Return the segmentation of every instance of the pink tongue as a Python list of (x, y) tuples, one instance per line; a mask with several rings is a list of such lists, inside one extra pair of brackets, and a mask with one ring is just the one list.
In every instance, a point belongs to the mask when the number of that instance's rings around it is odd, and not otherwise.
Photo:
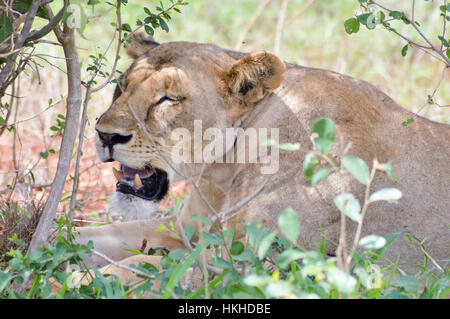
[(144, 179), (149, 177), (153, 175), (153, 170), (149, 169), (139, 170), (128, 167), (124, 165), (122, 167), (122, 171), (124, 175), (124, 178), (130, 180), (134, 179), (134, 178), (137, 173), (141, 179)]

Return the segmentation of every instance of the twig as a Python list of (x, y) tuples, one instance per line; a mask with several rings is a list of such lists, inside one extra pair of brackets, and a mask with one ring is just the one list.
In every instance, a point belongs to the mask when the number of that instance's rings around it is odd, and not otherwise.
[(115, 56), (115, 58), (112, 69), (109, 76), (104, 82), (104, 83), (96, 87), (91, 89), (92, 93), (96, 92), (100, 90), (110, 83), (111, 79), (113, 78), (116, 71), (118, 61), (120, 57), (119, 55), (122, 43), (122, 26), (121, 13), (120, 6), (121, 2), (119, 0), (117, 3), (117, 23), (118, 37), (118, 41)]
[[(308, 2), (307, 2), (294, 13), (291, 18), (284, 22), (282, 27), (284, 28), (296, 21), (296, 19), (306, 11), (309, 7), (309, 6), (313, 4), (316, 0), (308, 0)], [(259, 48), (276, 36), (277, 34), (276, 30), (270, 34), (264, 38), (265, 39), (255, 44), (251, 47), (250, 51), (255, 50), (255, 48)]]
[(247, 35), (254, 24), (265, 8), (272, 0), (265, 0), (264, 3), (263, 1), (252, 16), (249, 22), (246, 26), (242, 32), (236, 45), (235, 48), (236, 51), (240, 51), (243, 44)]
[(193, 252), (193, 248), (189, 240), (186, 236), (186, 234), (182, 225), (181, 222), (180, 214), (182, 209), (184, 206), (184, 199), (180, 204), (180, 206), (176, 211), (175, 215), (177, 224), (180, 230), (180, 234), (183, 241), (188, 249), (192, 252)]
[(68, 0), (64, 0), (63, 8), (57, 13), (57, 15), (51, 18), (50, 22), (39, 30), (31, 32), (29, 36), (27, 37), (27, 41), (31, 41), (39, 39), (43, 37), (52, 31), (58, 24), (62, 19), (63, 17), (68, 4)]
[[(442, 38), (445, 38), (446, 32), (447, 13), (447, 12), (446, 8), (445, 10), (444, 8), (443, 26)], [(443, 49), (444, 41), (441, 41), (441, 43), (440, 50), (442, 51)], [(445, 9), (447, 6), (447, 0), (444, 0), (443, 3)]]
[(281, 41), (282, 33), (285, 17), (286, 12), (289, 1), (290, 0), (283, 0), (283, 1), (279, 16), (276, 30), (276, 34), (274, 48), (274, 53), (279, 56), (280, 50), (280, 45)]
[(267, 184), (269, 182), (265, 182), (264, 184), (259, 187), (256, 191), (246, 198), (234, 206), (225, 211), (219, 214), (223, 216), (220, 221), (222, 224), (234, 217), (238, 214), (240, 209), (251, 201), (258, 196)]
[[(77, 151), (76, 156), (75, 169), (73, 182), (72, 189), (72, 193), (71, 198), (69, 203), (68, 212), (69, 221), (71, 221), (73, 217), (73, 211), (76, 206), (76, 195), (78, 190), (79, 176), (79, 167), (84, 138), (84, 133), (87, 120), (87, 109), (89, 101), (91, 94), (105, 87), (110, 81), (115, 72), (117, 66), (117, 62), (119, 58), (119, 53), (121, 45), (120, 41), (121, 37), (122, 30), (121, 15), (120, 6), (121, 8), (121, 2), (117, 0), (117, 6), (116, 10), (117, 18), (117, 23), (119, 31), (119, 39), (114, 63), (113, 68), (110, 75), (106, 81), (101, 85), (95, 88), (91, 86), (93, 81), (98, 74), (99, 69), (92, 75), (91, 79), (87, 83), (83, 106), (81, 121), (81, 125), (79, 134)], [(105, 55), (104, 53), (101, 58), (102, 60)], [(106, 51), (110, 50), (108, 45), (108, 47)]]
[(427, 252), (426, 251), (423, 247), (423, 243), (426, 241), (424, 240), (422, 241), (421, 242), (419, 246), (422, 251), (432, 262), (440, 271), (444, 271), (442, 267), (438, 264), (432, 256)]
[(150, 279), (154, 279), (156, 278), (152, 275), (150, 275), (141, 271), (137, 269), (132, 268), (121, 264), (117, 262), (105, 255), (100, 252), (96, 251), (97, 250), (91, 249), (92, 253), (102, 258), (111, 264), (117, 267), (143, 276)]
[[(439, 56), (447, 66), (450, 66), (450, 60), (443, 51), (439, 50), (423, 33), (417, 25), (415, 21), (415, 0), (413, 0), (412, 5), (411, 19), (408, 19), (404, 13), (403, 18), (412, 25), (412, 26), (417, 32), (420, 36), (430, 47), (426, 47), (415, 42), (407, 38), (396, 31), (387, 25), (383, 23), (383, 24), (389, 31), (393, 31), (396, 34), (400, 36), (407, 41), (409, 44), (424, 48), (433, 51), (439, 55)], [(394, 11), (381, 5), (375, 1), (371, 0), (371, 3), (385, 10), (390, 13)], [(361, 4), (364, 8), (368, 9), (367, 5)]]
[[(361, 212), (361, 219), (358, 224), (353, 243), (352, 250), (353, 251), (355, 251), (359, 241), (361, 234), (363, 222), (366, 214), (369, 203), (370, 188), (376, 172), (378, 167), (378, 163), (377, 159), (374, 159), (372, 168), (369, 179), (366, 185), (366, 188), (364, 198), (364, 203)], [(352, 257), (351, 253), (347, 258), (346, 263), (346, 268), (348, 269), (350, 265)]]
[[(435, 88), (431, 95), (428, 97), (427, 102), (422, 105), (414, 114), (417, 115), (422, 111), (424, 107), (428, 105), (433, 99), (443, 80), (445, 76), (445, 73), (448, 68), (449, 67), (444, 67), (439, 81), (437, 86)], [(436, 103), (439, 107), (443, 107), (442, 106)]]

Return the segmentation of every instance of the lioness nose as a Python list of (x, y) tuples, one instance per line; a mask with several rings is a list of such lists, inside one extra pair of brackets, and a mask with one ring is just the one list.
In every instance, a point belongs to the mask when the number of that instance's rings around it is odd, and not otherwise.
[(101, 142), (106, 146), (110, 147), (116, 144), (124, 144), (130, 141), (132, 137), (132, 135), (126, 135), (128, 136), (121, 135), (117, 133), (106, 133), (101, 131), (97, 129), (98, 134)]

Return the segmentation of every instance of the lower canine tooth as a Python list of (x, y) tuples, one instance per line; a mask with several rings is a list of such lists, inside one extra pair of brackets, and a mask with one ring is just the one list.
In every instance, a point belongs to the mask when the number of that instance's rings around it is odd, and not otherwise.
[(143, 185), (141, 180), (138, 174), (136, 174), (134, 180), (134, 186), (137, 188), (141, 187)]
[(114, 166), (112, 169), (114, 175), (117, 180), (118, 181), (120, 182), (121, 181), (123, 177), (123, 173), (119, 172)]

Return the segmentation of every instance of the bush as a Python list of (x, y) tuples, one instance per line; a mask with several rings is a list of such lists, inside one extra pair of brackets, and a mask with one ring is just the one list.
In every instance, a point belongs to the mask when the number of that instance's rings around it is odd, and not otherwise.
[[(315, 150), (303, 150), (296, 144), (283, 144), (278, 147), (291, 151), (298, 150), (307, 152), (303, 166), (304, 175), (316, 185), (332, 171), (346, 170), (356, 179), (367, 187), (366, 197), (362, 206), (352, 194), (344, 193), (335, 197), (334, 203), (341, 212), (341, 217), (358, 223), (353, 246), (349, 252), (337, 253), (335, 258), (325, 255), (325, 236), (318, 250), (307, 251), (295, 244), (301, 232), (301, 221), (295, 211), (288, 207), (279, 215), (278, 224), (281, 233), (267, 230), (259, 223), (243, 224), (246, 241), (242, 242), (235, 239), (236, 228), (216, 232), (204, 231), (194, 234), (193, 226), (187, 226), (182, 234), (177, 234), (174, 227), (160, 229), (191, 242), (195, 235), (199, 240), (187, 249), (178, 249), (171, 251), (162, 251), (161, 270), (150, 264), (143, 264), (131, 267), (142, 280), (136, 283), (123, 284), (114, 276), (105, 276), (95, 269), (91, 272), (83, 266), (83, 260), (91, 254), (93, 246), (91, 242), (86, 246), (73, 244), (70, 231), (64, 236), (64, 225), (70, 230), (70, 225), (61, 218), (55, 246), (47, 244), (28, 256), (13, 247), (6, 255), (9, 259), (8, 267), (0, 273), (0, 294), (9, 298), (112, 298), (139, 297), (151, 293), (164, 299), (172, 297), (191, 299), (204, 297), (221, 298), (319, 298), (324, 299), (347, 298), (366, 298), (370, 299), (393, 298), (446, 298), (450, 292), (449, 270), (428, 265), (426, 260), (418, 276), (409, 276), (397, 265), (397, 261), (390, 261), (383, 257), (384, 252), (399, 236), (406, 236), (412, 244), (415, 239), (412, 235), (403, 233), (390, 234), (383, 236), (371, 235), (359, 238), (370, 203), (380, 200), (394, 202), (402, 196), (401, 192), (393, 188), (386, 188), (370, 194), (370, 185), (377, 171), (385, 172), (393, 179), (392, 165), (375, 162), (371, 170), (362, 159), (355, 156), (347, 156), (341, 159), (343, 168), (339, 168), (327, 154), (333, 145), (335, 136), (334, 123), (328, 119), (318, 119), (313, 126)], [(72, 269), (78, 269), (90, 277), (89, 283), (75, 287), (72, 282)], [(192, 276), (207, 276), (207, 283), (194, 288)], [(317, 170), (318, 157), (325, 159), (330, 167)], [(212, 226), (212, 222), (204, 217), (193, 216), (206, 226)], [(202, 252), (209, 256), (206, 267), (199, 256)], [(33, 282), (25, 288), (16, 289), (29, 280)], [(13, 240), (18, 245), (24, 245), (21, 241)], [(148, 254), (154, 254), (156, 250), (150, 249)], [(188, 278), (182, 284), (182, 277)]]

